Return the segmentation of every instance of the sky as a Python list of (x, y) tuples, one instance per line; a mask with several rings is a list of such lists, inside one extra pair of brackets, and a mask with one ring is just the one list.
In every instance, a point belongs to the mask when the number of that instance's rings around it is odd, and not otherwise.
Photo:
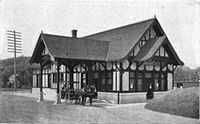
[(193, 68), (200, 67), (200, 56), (199, 52), (200, 48), (200, 39), (198, 35), (200, 34), (200, 0), (126, 0), (0, 0), (0, 59), (11, 57), (13, 57), (13, 54), (7, 52), (6, 30), (15, 30), (22, 33), (23, 49), (23, 54), (19, 54), (17, 55), (31, 56), (41, 31), (48, 33), (71, 36), (71, 29), (78, 29), (78, 37), (84, 36), (106, 30), (151, 18), (156, 16), (171, 43), (179, 56), (186, 66)]

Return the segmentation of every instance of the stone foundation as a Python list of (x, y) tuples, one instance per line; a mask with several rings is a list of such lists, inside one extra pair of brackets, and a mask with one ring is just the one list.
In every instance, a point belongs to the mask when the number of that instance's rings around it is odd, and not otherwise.
[[(147, 101), (146, 98), (146, 92), (142, 92), (126, 93), (109, 92), (98, 92), (98, 94), (97, 98), (101, 100), (105, 100), (109, 102), (114, 104), (118, 104), (118, 100), (119, 102), (119, 104), (136, 103), (142, 103)], [(44, 95), (43, 93), (44, 100), (47, 100), (56, 101), (57, 97), (56, 89), (47, 88), (43, 88)], [(39, 100), (40, 94), (40, 88), (32, 88), (32, 94), (33, 96), (37, 96)], [(154, 98), (157, 98), (167, 93), (169, 91), (164, 91), (160, 92), (154, 92)]]
[[(146, 98), (146, 92), (141, 92), (129, 93), (125, 93), (109, 92), (98, 92), (98, 98), (102, 100), (105, 100), (111, 103), (117, 104), (118, 102), (118, 97), (119, 99), (119, 104), (135, 103), (142, 103), (147, 101)], [(162, 91), (164, 92), (154, 92), (154, 98), (157, 98), (167, 93), (167, 91)]]
[[(56, 89), (47, 88), (43, 88), (43, 96), (44, 100), (56, 101), (57, 97)], [(38, 100), (40, 96), (40, 88), (32, 88), (32, 95), (34, 96), (38, 96)]]

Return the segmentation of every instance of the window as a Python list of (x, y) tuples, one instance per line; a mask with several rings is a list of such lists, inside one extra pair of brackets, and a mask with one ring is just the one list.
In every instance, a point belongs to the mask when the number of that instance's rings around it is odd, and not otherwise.
[[(102, 85), (105, 87), (104, 85), (106, 84), (105, 78), (103, 78), (102, 81)], [(104, 89), (104, 88), (103, 87), (103, 89)]]
[(165, 57), (169, 57), (168, 53), (165, 51)]
[(108, 72), (101, 73), (101, 90), (106, 91), (108, 91), (112, 90), (113, 86), (113, 85), (112, 81), (113, 83), (112, 78), (113, 80), (112, 72), (110, 71)]
[(112, 84), (112, 79), (109, 78), (107, 81), (109, 86), (110, 85)]
[(102, 75), (101, 85), (101, 89), (102, 91), (106, 91), (106, 80), (104, 76)]
[(146, 73), (140, 72), (135, 73), (137, 72), (130, 72), (129, 75), (129, 87), (130, 91), (141, 92), (146, 92), (147, 90), (147, 89), (149, 82), (153, 83), (154, 82), (152, 73), (150, 72), (144, 72)]
[(142, 79), (138, 79), (137, 82), (137, 91), (142, 92), (143, 90), (143, 80)]
[(112, 76), (112, 72), (107, 72), (106, 75), (106, 80), (107, 86), (107, 90), (112, 90), (112, 81), (113, 77)]
[(160, 56), (164, 56), (164, 53), (165, 51), (163, 47), (161, 47), (160, 50)]
[(167, 52), (163, 46), (161, 47), (160, 48), (156, 53), (155, 56), (169, 57), (169, 56)]
[(135, 78), (135, 72), (130, 72), (129, 76), (131, 77), (129, 78)]
[(161, 79), (161, 84), (160, 89), (161, 91), (165, 91), (166, 89), (166, 84), (165, 79)]
[(153, 84), (154, 91), (159, 91), (160, 87), (160, 74), (159, 73), (155, 73), (154, 76), (154, 86)]
[(86, 73), (81, 73), (81, 86), (82, 88), (85, 84), (86, 86)]
[(78, 73), (76, 72), (77, 73), (73, 73), (73, 80), (74, 82), (78, 82)]
[(151, 73), (145, 73), (145, 78), (151, 78), (152, 77)]
[(155, 73), (154, 76), (154, 90), (157, 91), (163, 91), (167, 90), (167, 84), (166, 75), (163, 73)]
[(129, 72), (129, 90), (131, 91), (135, 91), (136, 90), (135, 77), (135, 72)]
[(62, 73), (60, 73), (60, 81), (63, 82), (64, 80), (64, 74)]
[(66, 78), (65, 76), (65, 82), (69, 82), (69, 72), (65, 73)]
[(42, 84), (43, 82), (43, 87), (48, 87), (47, 76), (47, 75), (48, 74), (44, 73), (42, 79), (43, 77), (43, 81)]
[(130, 83), (129, 81), (130, 85), (130, 89), (131, 91), (135, 91), (136, 87), (135, 89), (135, 79), (130, 79)]
[(155, 73), (154, 76), (154, 77), (158, 79), (159, 77), (159, 73)]
[(154, 82), (154, 90), (157, 91), (158, 91), (160, 86), (159, 79), (155, 79)]
[(57, 83), (57, 73), (53, 73), (53, 83)]
[(94, 78), (97, 79), (99, 78), (99, 74), (98, 73), (94, 73)]
[(36, 76), (36, 87), (40, 87), (40, 75), (38, 73)]
[(37, 82), (36, 81), (36, 75), (33, 74), (33, 81), (32, 86), (35, 87), (36, 87), (37, 83), (36, 85)]
[(136, 86), (137, 84), (136, 88), (137, 87), (136, 91), (141, 92), (143, 92), (145, 89), (144, 90), (145, 86), (144, 88), (143, 77), (143, 73), (139, 72), (138, 74), (137, 72), (137, 82)]
[(138, 78), (143, 78), (142, 73), (137, 73)]

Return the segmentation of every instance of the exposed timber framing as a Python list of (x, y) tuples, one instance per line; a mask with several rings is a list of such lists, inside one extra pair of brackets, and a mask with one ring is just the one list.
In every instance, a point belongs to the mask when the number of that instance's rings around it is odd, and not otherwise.
[(42, 81), (43, 77), (43, 67), (41, 63), (40, 66), (40, 97), (39, 101), (41, 102), (44, 101), (43, 92), (43, 79)]
[(56, 104), (61, 104), (61, 97), (60, 84), (60, 66), (61, 66), (59, 62), (57, 62), (57, 100)]

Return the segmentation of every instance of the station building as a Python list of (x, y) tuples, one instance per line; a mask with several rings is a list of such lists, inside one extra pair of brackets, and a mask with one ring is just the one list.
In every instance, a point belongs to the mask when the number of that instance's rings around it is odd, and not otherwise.
[(82, 88), (84, 84), (95, 86), (97, 90), (99, 99), (103, 99), (113, 103), (122, 103), (141, 102), (145, 100), (146, 94), (148, 88), (153, 88), (155, 96), (160, 95), (173, 88), (174, 86), (174, 71), (178, 65), (183, 65), (183, 63), (178, 56), (156, 17), (150, 19), (101, 32), (82, 37), (77, 37), (77, 30), (72, 30), (72, 36), (68, 37), (45, 33), (41, 32), (36, 45), (32, 56), (30, 62), (40, 64), (40, 68), (34, 70), (33, 77), (33, 91), (41, 92), (45, 92), (45, 94), (54, 94), (56, 98), (60, 97), (60, 88), (66, 83), (70, 88), (75, 89)]

